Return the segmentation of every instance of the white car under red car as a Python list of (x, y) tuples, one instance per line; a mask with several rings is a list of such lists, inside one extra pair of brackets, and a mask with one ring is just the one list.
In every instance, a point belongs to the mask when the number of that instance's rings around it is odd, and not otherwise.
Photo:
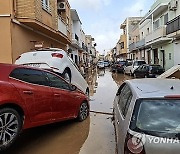
[(81, 90), (88, 95), (89, 95), (89, 89), (88, 85), (86, 81), (80, 72), (79, 68), (77, 66), (64, 50), (56, 48), (46, 48), (42, 49), (36, 50), (33, 51), (24, 53), (19, 56), (15, 62), (15, 64), (23, 64), (21, 65), (36, 67), (52, 71), (60, 75), (64, 78), (69, 82), (75, 85)]

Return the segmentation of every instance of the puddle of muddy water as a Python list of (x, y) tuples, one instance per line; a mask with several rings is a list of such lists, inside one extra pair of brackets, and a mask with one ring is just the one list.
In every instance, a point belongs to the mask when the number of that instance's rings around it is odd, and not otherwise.
[(86, 141), (82, 147), (80, 151), (80, 154), (115, 154), (115, 145), (116, 145), (115, 141), (115, 137), (113, 125), (111, 121), (111, 118), (112, 116), (101, 114), (92, 113), (90, 117), (91, 121), (90, 126), (90, 130), (89, 135)]

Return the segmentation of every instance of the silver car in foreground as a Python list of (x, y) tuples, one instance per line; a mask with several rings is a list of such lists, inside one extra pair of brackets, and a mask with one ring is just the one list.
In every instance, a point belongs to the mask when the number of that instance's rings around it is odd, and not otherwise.
[(118, 154), (179, 154), (180, 152), (180, 80), (170, 79), (135, 79), (133, 80), (129, 80), (124, 82), (119, 88), (114, 101), (114, 121), (116, 133), (117, 144)]

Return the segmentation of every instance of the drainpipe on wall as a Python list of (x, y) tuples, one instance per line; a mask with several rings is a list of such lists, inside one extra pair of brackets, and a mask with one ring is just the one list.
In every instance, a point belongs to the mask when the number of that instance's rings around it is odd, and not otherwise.
[(127, 29), (126, 27), (127, 33), (127, 50), (128, 60), (130, 58), (129, 47), (129, 19), (128, 17), (126, 21), (126, 25)]
[[(153, 41), (153, 37), (154, 29), (153, 25), (154, 17), (152, 13), (152, 20), (151, 18), (152, 22), (152, 26), (151, 24), (152, 28), (151, 26), (152, 30), (152, 43)], [(153, 46), (151, 44), (151, 64), (155, 63), (154, 62), (153, 57)]]

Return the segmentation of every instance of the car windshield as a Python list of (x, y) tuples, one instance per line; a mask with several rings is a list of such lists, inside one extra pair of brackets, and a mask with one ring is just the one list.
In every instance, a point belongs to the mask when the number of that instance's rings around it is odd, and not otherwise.
[(147, 63), (144, 61), (136, 61), (135, 63), (134, 61), (134, 66), (139, 66)]
[(136, 127), (140, 129), (141, 130), (153, 132), (168, 133), (180, 133), (180, 100), (143, 100), (140, 105), (139, 108), (138, 115), (137, 113)]

